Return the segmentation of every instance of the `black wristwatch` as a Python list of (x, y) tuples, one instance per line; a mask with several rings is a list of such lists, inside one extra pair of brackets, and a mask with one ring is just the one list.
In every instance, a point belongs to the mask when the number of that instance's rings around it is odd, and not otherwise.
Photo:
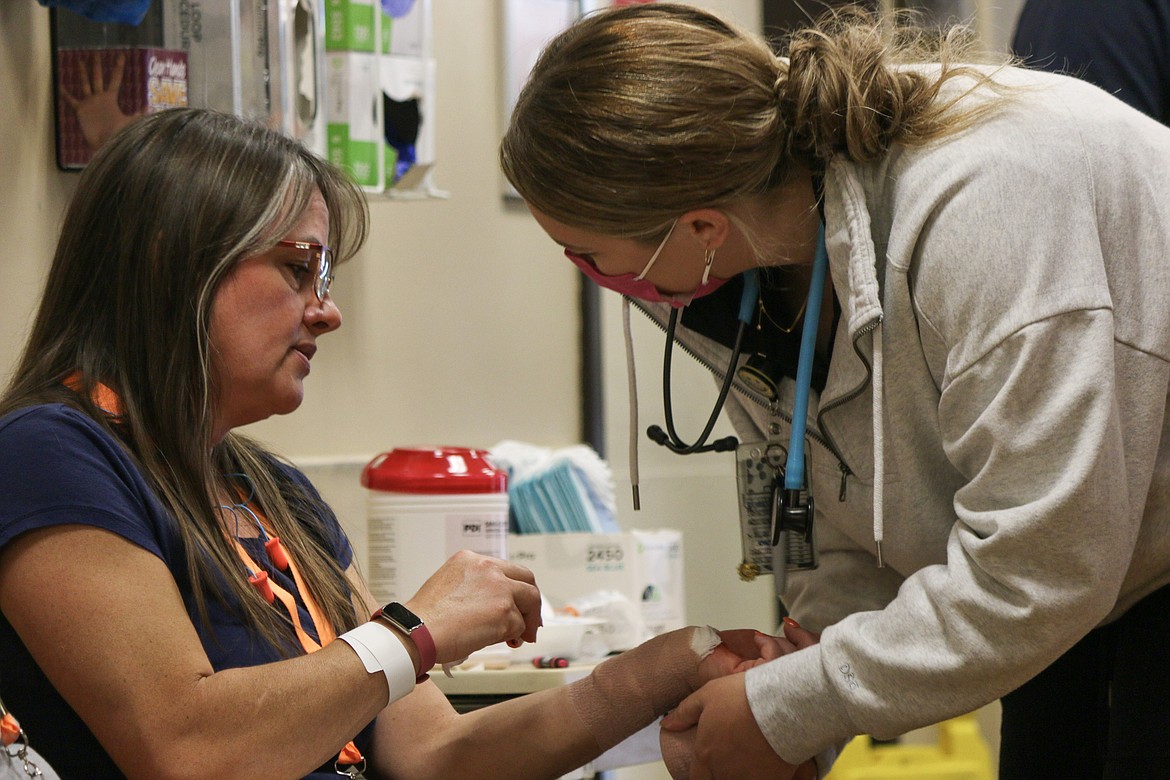
[(437, 652), (433, 638), (425, 623), (414, 613), (399, 602), (390, 602), (379, 609), (372, 615), (372, 619), (383, 619), (408, 636), (412, 641), (418, 651), (420, 662), (417, 679), (421, 682), (427, 678), (427, 673), (436, 663)]

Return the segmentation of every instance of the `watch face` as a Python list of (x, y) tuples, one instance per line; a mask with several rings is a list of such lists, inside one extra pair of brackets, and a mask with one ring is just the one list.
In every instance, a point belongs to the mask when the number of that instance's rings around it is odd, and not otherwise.
[(398, 602), (393, 602), (383, 607), (382, 614), (389, 619), (401, 626), (408, 632), (412, 631), (422, 625), (422, 621), (412, 612)]

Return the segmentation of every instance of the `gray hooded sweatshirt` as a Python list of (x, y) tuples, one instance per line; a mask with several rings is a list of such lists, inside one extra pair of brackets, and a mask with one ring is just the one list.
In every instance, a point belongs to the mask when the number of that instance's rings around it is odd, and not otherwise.
[[(874, 164), (832, 160), (824, 178), (824, 214), (832, 283), (841, 309), (825, 390), (809, 404), (808, 480), (815, 499), (818, 569), (789, 575), (783, 599), (794, 619), (823, 635), (819, 644), (747, 672), (747, 696), (757, 722), (780, 757), (797, 764), (860, 733), (886, 738), (977, 709), (1031, 679), (1082, 637), (1170, 581), (1170, 445), (1166, 413), (1170, 375), (1170, 130), (1085, 82), (1008, 68), (995, 77), (1014, 88), (997, 111), (971, 128), (925, 147), (895, 148)], [(771, 410), (738, 386), (725, 407), (743, 441), (786, 440), (792, 389), (787, 381), (779, 408)], [(679, 340), (712, 365), (725, 366), (729, 350), (681, 327)], [(967, 81), (948, 85), (943, 97), (971, 88)], [(876, 565), (875, 536), (882, 541), (883, 569)], [(984, 88), (964, 100), (997, 99)], [(650, 315), (662, 321), (666, 307), (649, 304)], [(875, 513), (875, 476), (883, 499)]]

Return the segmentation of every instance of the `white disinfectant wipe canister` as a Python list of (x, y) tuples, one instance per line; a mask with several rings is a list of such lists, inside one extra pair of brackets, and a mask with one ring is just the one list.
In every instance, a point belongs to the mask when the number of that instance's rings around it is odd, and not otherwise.
[(508, 498), (506, 473), (493, 466), (486, 451), (456, 447), (400, 448), (376, 456), (362, 471), (362, 484), (368, 489), (369, 585), (379, 601), (408, 600), (453, 553), (464, 549), (502, 559), (507, 559)]

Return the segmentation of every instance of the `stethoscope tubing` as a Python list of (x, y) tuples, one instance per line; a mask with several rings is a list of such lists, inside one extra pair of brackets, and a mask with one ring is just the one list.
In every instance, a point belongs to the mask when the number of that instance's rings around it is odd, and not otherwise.
[(663, 362), (663, 405), (668, 438), (660, 442), (678, 454), (682, 455), (708, 451), (716, 448), (707, 445), (707, 441), (720, 415), (734, 380), (735, 368), (742, 353), (742, 345), (747, 327), (751, 320), (759, 295), (759, 278), (757, 270), (753, 269), (744, 272), (744, 288), (741, 298), (738, 316), (739, 324), (728, 369), (725, 374), (716, 403), (700, 436), (691, 445), (683, 442), (675, 429), (672, 410), (671, 367), (674, 339), (680, 308), (672, 309), (668, 323)]
[[(817, 243), (804, 317), (798, 361), (790, 440), (784, 478), (784, 490), (802, 490), (806, 488), (804, 446), (813, 364), (822, 303), (827, 275), (828, 259), (823, 222), (818, 227)], [(663, 399), (666, 427), (666, 436), (658, 429), (651, 438), (675, 452), (684, 455), (716, 449), (706, 443), (720, 415), (733, 382), (736, 367), (742, 354), (742, 344), (746, 329), (752, 318), (759, 295), (759, 277), (756, 268), (744, 272), (744, 286), (738, 314), (739, 325), (729, 364), (721, 386), (718, 398), (699, 438), (690, 445), (680, 439), (674, 426), (671, 385), (671, 361), (679, 309), (672, 309), (668, 322), (663, 363)]]
[(827, 272), (828, 258), (824, 234), (824, 226), (822, 222), (818, 228), (818, 237), (803, 326), (796, 378), (796, 386), (792, 417), (791, 435), (785, 471), (785, 490), (800, 490), (805, 488), (805, 471), (804, 442), (814, 356), (822, 302)]

